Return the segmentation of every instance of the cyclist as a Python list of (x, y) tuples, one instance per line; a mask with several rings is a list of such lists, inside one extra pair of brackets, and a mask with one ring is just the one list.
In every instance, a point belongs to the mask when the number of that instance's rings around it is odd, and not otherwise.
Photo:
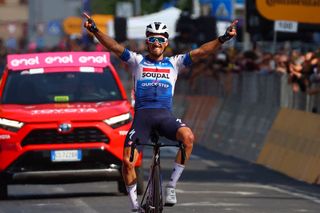
[[(169, 35), (167, 26), (163, 23), (159, 22), (154, 22), (146, 26), (146, 43), (148, 54), (145, 56), (127, 49), (98, 29), (95, 23), (88, 15), (84, 13), (87, 19), (84, 25), (108, 50), (112, 52), (129, 65), (132, 71), (134, 81), (135, 103), (135, 114), (132, 126), (126, 138), (124, 150), (122, 174), (127, 187), (128, 194), (132, 205), (132, 212), (138, 212), (140, 207), (138, 202), (137, 195), (136, 175), (134, 167), (138, 154), (141, 150), (135, 150), (133, 162), (130, 162), (130, 144), (137, 138), (143, 143), (148, 142), (151, 130), (157, 130), (160, 135), (172, 140), (182, 141), (185, 147), (186, 155), (186, 160), (188, 160), (191, 154), (193, 148), (194, 136), (190, 128), (179, 119), (174, 116), (171, 111), (172, 107), (172, 100), (175, 84), (179, 71), (197, 61), (208, 56), (215, 51), (225, 42), (229, 40), (236, 35), (236, 28), (237, 20), (232, 23), (227, 29), (225, 34), (187, 53), (165, 58), (163, 54), (168, 44)], [(185, 166), (181, 164), (181, 154), (177, 153), (171, 178), (165, 190), (165, 204), (169, 205), (173, 205), (177, 202), (175, 188)]]

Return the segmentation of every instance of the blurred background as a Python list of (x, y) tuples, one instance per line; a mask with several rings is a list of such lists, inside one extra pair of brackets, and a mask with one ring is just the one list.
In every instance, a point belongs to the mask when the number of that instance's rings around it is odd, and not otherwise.
[[(82, 11), (90, 14), (101, 30), (132, 50), (144, 53), (145, 26), (153, 21), (162, 21), (168, 25), (170, 34), (170, 45), (164, 53), (168, 56), (188, 51), (223, 34), (232, 20), (239, 19), (238, 36), (224, 45), (208, 59), (195, 64), (181, 75), (176, 87), (174, 105), (174, 112), (186, 121), (194, 130), (199, 144), (211, 149), (246, 160), (262, 164), (296, 178), (312, 183), (320, 182), (320, 172), (317, 168), (320, 154), (319, 134), (320, 80), (320, 6), (318, 1), (209, 0), (54, 0), (0, 0), (0, 71), (6, 66), (6, 54), (34, 52), (67, 51), (106, 51), (83, 27)], [(116, 58), (111, 58), (129, 94), (131, 86), (131, 76), (125, 65)]]
[[(233, 45), (242, 50), (252, 49), (254, 45), (258, 44), (266, 51), (272, 51), (273, 46), (276, 51), (284, 47), (306, 51), (316, 48), (320, 41), (320, 26), (315, 13), (310, 20), (290, 20), (290, 18), (299, 19), (293, 15), (287, 19), (297, 25), (297, 29), (292, 32), (281, 29), (275, 34), (275, 19), (279, 17), (268, 17), (264, 14), (263, 7), (256, 3), (256, 0), (130, 0), (58, 0), (54, 1), (46, 0), (0, 0), (0, 37), (3, 44), (10, 52), (40, 50), (51, 50), (55, 48), (62, 48), (67, 39), (80, 39), (84, 46), (89, 44), (93, 38), (82, 28), (82, 12), (85, 11), (93, 16), (101, 29), (103, 31), (121, 42), (144, 38), (145, 25), (155, 19), (163, 21), (169, 26), (171, 33), (171, 39), (181, 43), (191, 43), (199, 45), (223, 33), (231, 20), (239, 19), (238, 35)], [(290, 11), (290, 5), (279, 5), (284, 14), (288, 12), (304, 13), (302, 10)], [(314, 9), (319, 9), (319, 6), (314, 6)], [(286, 20), (284, 15), (281, 20)]]

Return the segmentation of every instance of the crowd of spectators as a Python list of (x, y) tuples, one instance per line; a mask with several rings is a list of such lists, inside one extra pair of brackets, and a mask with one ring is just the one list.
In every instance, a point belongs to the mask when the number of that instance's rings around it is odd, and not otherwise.
[[(250, 50), (244, 51), (230, 46), (226, 48), (224, 47), (210, 56), (208, 60), (203, 60), (194, 65), (191, 69), (188, 75), (189, 81), (192, 87), (194, 84), (194, 80), (201, 75), (210, 75), (218, 80), (221, 73), (231, 73), (254, 72), (265, 75), (274, 72), (287, 75), (289, 84), (291, 85), (294, 92), (305, 92), (309, 94), (315, 94), (320, 92), (317, 85), (320, 84), (320, 48), (307, 51), (301, 51), (298, 49), (286, 48), (280, 49), (274, 53), (265, 50), (256, 45)], [(50, 48), (41, 48), (40, 50), (34, 42), (24, 46), (20, 46), (16, 49), (12, 49), (6, 48), (5, 43), (0, 38), (0, 70), (2, 71), (5, 65), (6, 55), (10, 53), (50, 52), (51, 51), (105, 51), (104, 47), (99, 43), (94, 41), (89, 41), (77, 36), (66, 36), (61, 39), (58, 45)], [(145, 49), (143, 41), (135, 41), (127, 41), (123, 44), (133, 50), (144, 53)], [(174, 41), (171, 41), (170, 45), (166, 50), (165, 54), (169, 56), (173, 54), (177, 54), (188, 50), (188, 45), (181, 49), (177, 48)], [(115, 58), (112, 58), (115, 64), (123, 70), (126, 69), (125, 65)], [(191, 46), (189, 48), (195, 48)]]
[(293, 92), (303, 92), (312, 95), (320, 92), (319, 88), (320, 86), (320, 48), (313, 50), (305, 51), (301, 51), (297, 49), (283, 49), (273, 53), (270, 51), (263, 51), (262, 49), (256, 48), (246, 51), (240, 51), (235, 48), (230, 47), (212, 54), (211, 59), (202, 61), (194, 65), (190, 79), (191, 85), (196, 78), (204, 73), (206, 73), (218, 79), (220, 73), (236, 73), (240, 74), (243, 72), (253, 72), (264, 75), (272, 73), (277, 73), (285, 75), (289, 78), (287, 83), (291, 85)]

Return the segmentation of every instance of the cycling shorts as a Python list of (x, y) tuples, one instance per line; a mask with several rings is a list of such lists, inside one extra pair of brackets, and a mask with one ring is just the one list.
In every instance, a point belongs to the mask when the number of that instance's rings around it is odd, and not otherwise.
[[(140, 143), (149, 143), (150, 136), (153, 131), (158, 131), (159, 135), (167, 138), (167, 139), (175, 141), (177, 132), (180, 127), (186, 127), (186, 124), (182, 123), (181, 119), (177, 119), (170, 110), (166, 109), (162, 109), (156, 108), (157, 109), (150, 108), (142, 109), (136, 110), (134, 117), (133, 123), (126, 137), (125, 143), (125, 147), (129, 147), (133, 141), (134, 141), (138, 138)], [(137, 146), (137, 148), (140, 152), (142, 150), (142, 146)]]

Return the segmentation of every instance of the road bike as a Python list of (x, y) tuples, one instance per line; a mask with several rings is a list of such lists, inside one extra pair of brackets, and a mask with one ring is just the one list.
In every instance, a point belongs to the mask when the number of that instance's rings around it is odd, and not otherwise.
[(131, 150), (130, 161), (133, 162), (134, 152), (136, 146), (149, 146), (153, 148), (153, 152), (152, 161), (149, 174), (148, 183), (143, 195), (140, 205), (142, 209), (145, 213), (162, 213), (164, 205), (163, 202), (162, 179), (161, 173), (160, 158), (160, 147), (179, 147), (181, 154), (181, 164), (184, 164), (186, 156), (185, 152), (185, 148), (182, 142), (178, 141), (173, 143), (164, 143), (159, 141), (159, 135), (156, 131), (151, 134), (151, 143), (140, 143), (139, 139), (135, 140), (131, 145)]

